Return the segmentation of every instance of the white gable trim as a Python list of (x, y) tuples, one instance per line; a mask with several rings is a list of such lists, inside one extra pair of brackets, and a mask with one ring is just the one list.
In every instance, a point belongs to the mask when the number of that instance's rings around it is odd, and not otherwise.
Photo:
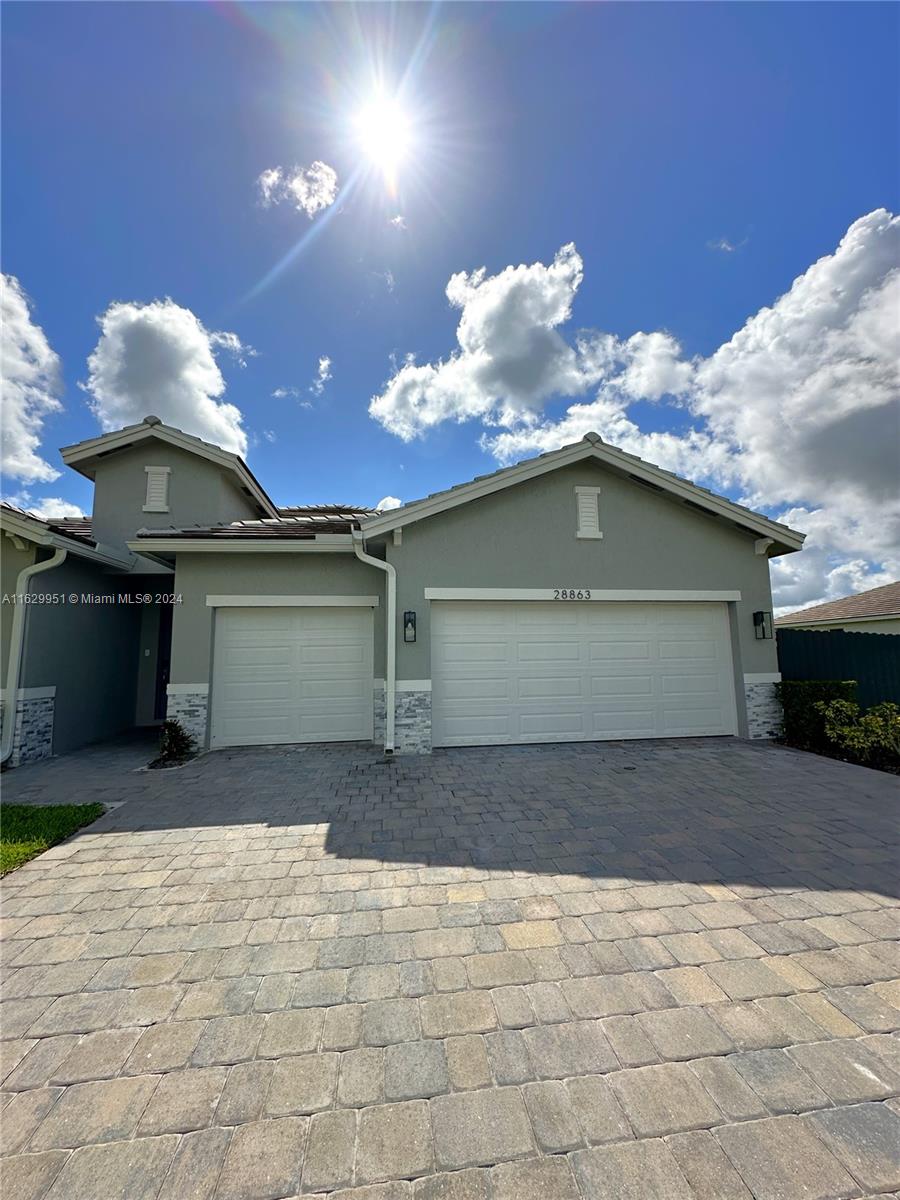
[[(595, 602), (655, 602), (736, 602), (741, 600), (741, 592), (737, 590), (615, 589), (601, 589), (583, 585), (581, 588), (573, 587), (541, 589), (489, 588), (447, 588), (437, 587), (424, 589), (424, 599), (435, 601), (514, 601), (537, 602), (558, 600), (562, 604), (574, 599)], [(559, 595), (561, 592), (572, 593), (580, 590), (584, 596)]]
[(206, 606), (215, 608), (232, 607), (379, 607), (379, 597), (362, 595), (230, 595), (221, 595), (207, 594)]
[(155, 438), (190, 453), (195, 454), (221, 467), (235, 472), (242, 485), (265, 511), (269, 517), (278, 517), (277, 509), (238, 456), (164, 424), (148, 425), (141, 423), (63, 448), (60, 452), (63, 462), (91, 478), (93, 473), (79, 468), (78, 464), (90, 459), (101, 453), (105, 454), (134, 445), (150, 438)]
[(647, 482), (679, 499), (726, 519), (761, 537), (770, 537), (787, 552), (801, 549), (805, 535), (753, 512), (600, 441), (597, 435), (589, 435), (581, 441), (424, 499), (360, 523), (365, 537), (373, 537), (497, 492), (568, 465), (587, 460), (594, 460), (623, 472), (640, 481)]

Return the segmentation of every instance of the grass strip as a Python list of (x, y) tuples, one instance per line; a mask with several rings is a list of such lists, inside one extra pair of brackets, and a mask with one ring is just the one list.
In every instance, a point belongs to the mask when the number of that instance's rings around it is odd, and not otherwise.
[(41, 806), (33, 805), (0, 805), (0, 876), (22, 865), (79, 829), (100, 817), (105, 810), (103, 804)]

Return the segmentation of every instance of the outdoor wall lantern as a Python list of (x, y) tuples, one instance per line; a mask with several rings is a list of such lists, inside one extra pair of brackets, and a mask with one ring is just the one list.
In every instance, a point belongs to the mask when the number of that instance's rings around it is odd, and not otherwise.
[(753, 618), (756, 639), (760, 640), (773, 638), (773, 632), (772, 613), (768, 611), (754, 611)]
[(412, 643), (416, 642), (416, 611), (405, 611), (403, 615), (403, 638), (405, 643)]

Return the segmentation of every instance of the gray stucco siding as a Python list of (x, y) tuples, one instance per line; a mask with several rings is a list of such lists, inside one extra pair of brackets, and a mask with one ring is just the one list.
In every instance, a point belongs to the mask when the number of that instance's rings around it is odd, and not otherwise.
[[(35, 561), (35, 544), (30, 542), (25, 543), (23, 549), (18, 549), (10, 539), (0, 534), (3, 543), (0, 549), (0, 587), (5, 598), (13, 597), (17, 594), (18, 579), (20, 572)], [(0, 675), (0, 687), (6, 688), (9, 647), (13, 617), (15, 609), (15, 599), (0, 604), (0, 667), (3, 671)]]
[[(141, 441), (132, 449), (118, 451), (102, 461), (96, 470), (93, 512), (93, 529), (96, 539), (108, 545), (120, 547), (140, 528), (201, 526), (260, 517), (257, 507), (236, 485), (236, 477), (200, 456), (159, 441)], [(147, 476), (145, 466), (169, 467), (168, 512), (145, 512)]]
[(182, 600), (173, 607), (173, 628), (171, 678), (173, 684), (210, 683), (215, 610), (206, 604), (207, 595), (340, 596), (377, 596), (379, 601), (374, 618), (374, 675), (383, 678), (385, 668), (384, 603), (384, 573), (360, 562), (350, 553), (178, 553), (174, 591)]
[[(134, 725), (141, 606), (116, 603), (84, 603), (80, 602), (56, 606), (29, 605), (26, 620), (25, 649), (21, 688), (56, 687), (52, 752), (59, 754), (117, 733)], [(70, 556), (62, 565), (32, 580), (31, 592), (117, 597), (132, 588), (135, 582), (126, 575), (109, 574), (85, 560)]]
[[(417, 612), (417, 643), (398, 641), (397, 676), (402, 679), (430, 679), (430, 606), (423, 593), (429, 587), (575, 588), (741, 592), (732, 614), (733, 646), (736, 674), (777, 672), (775, 640), (756, 640), (752, 611), (772, 608), (768, 560), (754, 551), (754, 534), (708, 516), (593, 463), (581, 463), (552, 472), (404, 527), (400, 547), (388, 535), (385, 550), (398, 575), (398, 615), (408, 608)], [(599, 487), (601, 540), (577, 538), (575, 486)], [(740, 709), (742, 688), (736, 687)]]

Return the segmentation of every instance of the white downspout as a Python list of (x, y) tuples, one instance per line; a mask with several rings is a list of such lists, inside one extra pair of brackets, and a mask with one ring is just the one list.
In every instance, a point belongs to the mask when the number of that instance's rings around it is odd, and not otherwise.
[(16, 602), (14, 606), (10, 639), (6, 686), (6, 712), (2, 728), (2, 740), (0, 744), (0, 764), (5, 764), (12, 754), (17, 712), (18, 693), (24, 645), (24, 636), (27, 605), (21, 598), (28, 592), (31, 578), (58, 566), (67, 558), (67, 550), (57, 548), (49, 559), (25, 567), (18, 575), (16, 587)]
[(352, 534), (354, 553), (359, 560), (386, 573), (386, 667), (385, 690), (386, 718), (384, 750), (386, 754), (394, 754), (396, 674), (396, 569), (392, 564), (369, 555), (365, 552), (362, 531), (354, 530)]

